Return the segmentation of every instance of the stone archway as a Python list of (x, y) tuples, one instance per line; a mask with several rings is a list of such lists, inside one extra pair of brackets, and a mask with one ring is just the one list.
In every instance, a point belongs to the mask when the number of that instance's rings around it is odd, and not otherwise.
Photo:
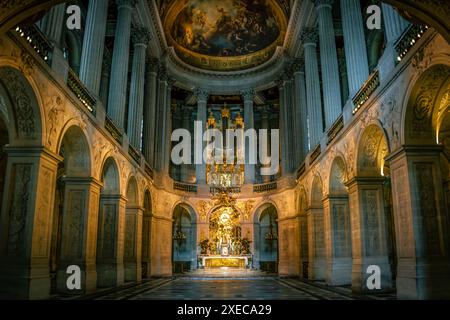
[[(80, 127), (74, 125), (67, 128), (63, 133), (58, 150), (59, 154), (63, 158), (64, 176), (62, 180), (64, 191), (62, 221), (60, 261), (57, 276), (57, 289), (61, 292), (80, 293), (91, 292), (96, 289), (97, 279), (95, 268), (95, 261), (90, 261), (95, 255), (95, 246), (90, 244), (97, 241), (97, 217), (100, 192), (100, 184), (92, 178), (91, 169), (91, 154), (89, 142), (84, 132)], [(77, 265), (81, 268), (82, 278), (85, 284), (82, 289), (69, 291), (67, 287), (67, 268), (71, 265)]]
[(142, 258), (141, 256), (142, 264), (142, 279), (148, 278), (151, 273), (151, 254), (152, 250), (151, 246), (152, 242), (152, 199), (150, 191), (146, 190), (144, 194), (144, 210), (143, 214), (142, 235)]
[(120, 241), (123, 241), (123, 236), (119, 229), (123, 226), (125, 211), (125, 198), (121, 195), (120, 180), (120, 176), (117, 164), (113, 157), (108, 157), (103, 164), (101, 176), (102, 187), (101, 191), (100, 200), (98, 222), (97, 249), (97, 283), (98, 287), (108, 287), (123, 284), (124, 278), (124, 272), (122, 260), (124, 252), (120, 250)]
[(178, 204), (175, 208), (173, 212), (172, 239), (172, 257), (173, 273), (183, 273), (197, 268), (197, 228), (195, 211), (188, 204)]
[(450, 245), (449, 236), (449, 218), (445, 187), (448, 186), (445, 170), (448, 165), (445, 149), (442, 143), (446, 139), (444, 134), (441, 141), (441, 128), (447, 128), (445, 113), (448, 109), (448, 93), (450, 89), (450, 65), (439, 64), (432, 66), (423, 72), (410, 88), (404, 111), (403, 137), (403, 146), (388, 157), (391, 175), (398, 258), (397, 291), (398, 298), (426, 299), (431, 298), (448, 298), (450, 293), (450, 275), (443, 269), (450, 270), (450, 258), (448, 254)]
[(307, 200), (307, 195), (305, 190), (301, 187), (298, 198), (298, 217), (299, 221), (300, 243), (300, 250), (299, 254), (300, 260), (300, 276), (306, 279), (310, 278), (309, 277), (309, 272), (310, 244), (310, 237), (309, 233), (311, 228), (309, 225), (312, 221), (311, 212), (307, 212), (308, 205)]
[[(5, 152), (5, 148), (9, 143), (9, 133), (7, 125), (0, 113), (0, 212), (2, 207), (3, 201), (3, 197), (5, 185), (5, 181), (7, 166), (7, 153)], [(0, 102), (0, 109), (1, 107), (1, 100)]]
[[(395, 240), (394, 223), (390, 204), (392, 199), (389, 179), (390, 173), (389, 166), (385, 159), (389, 154), (389, 145), (383, 130), (378, 124), (374, 123), (366, 127), (362, 133), (358, 145), (356, 175), (346, 185), (349, 191), (351, 218), (352, 240), (354, 244), (352, 252), (352, 291), (359, 293), (378, 293), (389, 291), (393, 288), (395, 270), (397, 265), (397, 261), (395, 249)], [(373, 265), (379, 266), (381, 274), (381, 288), (376, 291), (370, 290), (367, 286), (368, 268)]]
[(316, 280), (324, 280), (326, 272), (326, 261), (325, 238), (324, 218), (323, 197), (323, 185), (320, 176), (315, 176), (311, 186), (311, 193), (309, 205), (307, 210), (309, 233), (309, 260), (308, 273), (309, 279)]
[(128, 183), (126, 196), (127, 200), (125, 227), (125, 242), (124, 254), (125, 276), (125, 281), (140, 282), (142, 274), (141, 256), (142, 250), (142, 229), (143, 209), (139, 200), (140, 199), (137, 181), (135, 177), (131, 177)]
[(276, 208), (272, 203), (267, 203), (262, 205), (255, 211), (254, 224), (254, 264), (256, 268), (269, 273), (277, 273), (278, 271), (279, 254), (278, 245), (279, 247), (278, 213)]
[(345, 184), (347, 178), (346, 165), (342, 157), (338, 156), (332, 162), (329, 179), (329, 193), (324, 202), (324, 223), (326, 236), (325, 237), (325, 243), (327, 255), (327, 269), (326, 280), (329, 285), (346, 285), (351, 283), (352, 261), (352, 245), (350, 219), (350, 215), (348, 193)]

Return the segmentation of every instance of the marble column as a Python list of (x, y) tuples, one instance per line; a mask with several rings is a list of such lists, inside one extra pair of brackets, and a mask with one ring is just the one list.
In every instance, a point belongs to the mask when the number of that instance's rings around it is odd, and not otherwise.
[[(190, 131), (192, 110), (188, 107), (183, 105), (181, 119), (182, 117), (182, 128), (187, 130)], [(182, 164), (181, 166), (180, 175), (181, 181), (185, 181), (186, 183), (189, 179), (189, 165), (187, 164)]]
[(308, 124), (307, 121), (307, 105), (305, 75), (304, 65), (304, 61), (300, 60), (297, 60), (294, 65), (293, 70), (294, 74), (295, 90), (294, 94), (295, 102), (295, 116), (295, 134), (298, 138), (296, 148), (298, 150), (296, 160), (298, 164), (304, 161), (306, 155), (309, 150)]
[[(269, 121), (270, 117), (270, 112), (269, 107), (265, 106), (261, 109), (261, 129), (267, 130), (268, 136), (268, 141), (267, 139), (268, 145), (268, 150), (271, 150), (271, 146), (270, 129), (270, 125)], [(266, 183), (270, 182), (272, 176), (266, 175), (262, 176), (261, 177), (263, 181), (262, 182)], [(264, 165), (266, 166), (261, 166), (267, 168), (271, 166), (269, 165)]]
[(160, 66), (159, 71), (157, 102), (156, 118), (155, 119), (156, 123), (155, 128), (155, 151), (153, 156), (154, 160), (154, 166), (156, 170), (161, 171), (163, 170), (164, 152), (164, 147), (163, 145), (165, 128), (166, 126), (165, 121), (166, 117), (165, 114), (166, 110), (166, 106), (168, 78), (166, 71), (164, 67)]
[(164, 135), (162, 143), (163, 143), (163, 164), (162, 168), (165, 175), (169, 176), (169, 172), (171, 152), (171, 145), (172, 123), (172, 100), (171, 98), (172, 88), (175, 82), (173, 78), (168, 78), (166, 89), (166, 101), (164, 122), (165, 124), (164, 131)]
[(143, 213), (143, 208), (139, 206), (127, 206), (126, 211), (125, 234), (124, 266), (124, 275), (125, 281), (140, 283), (142, 279), (142, 266), (141, 262), (142, 256), (142, 235)]
[(7, 167), (4, 186), (5, 187), (0, 209), (0, 299), (19, 299), (24, 300), (49, 299), (51, 287), (49, 264), (51, 245), (51, 233), (54, 210), (57, 171), (58, 165), (63, 159), (59, 156), (52, 153), (43, 148), (16, 148), (6, 147), (7, 159)]
[[(98, 217), (98, 208), (100, 196), (100, 183), (93, 178), (75, 178), (69, 177), (63, 179), (65, 193), (64, 198), (63, 213), (62, 222), (60, 262), (57, 274), (57, 287), (58, 291), (72, 294), (90, 293), (96, 290), (97, 286), (96, 253), (95, 245), (97, 241)], [(82, 276), (81, 279), (82, 286), (81, 290), (69, 290), (67, 287), (67, 268), (71, 265), (76, 265), (80, 267)]]
[(126, 200), (122, 195), (102, 194), (100, 198), (97, 250), (97, 283), (98, 287), (111, 287), (123, 285), (124, 281), (124, 244), (126, 211)]
[(364, 27), (361, 8), (360, 4), (360, 0), (341, 0), (342, 25), (343, 26), (345, 53), (350, 97), (352, 97), (358, 92), (362, 85), (369, 78), (369, 72), (366, 43), (365, 38)]
[(398, 12), (391, 6), (382, 2), (382, 10), (384, 22), (384, 26), (386, 38), (387, 43), (394, 44), (399, 38), (407, 27), (409, 26), (409, 22), (402, 18)]
[(286, 102), (286, 88), (284, 80), (280, 79), (281, 80), (277, 80), (277, 85), (279, 89), (280, 103), (280, 112), (279, 121), (281, 152), (281, 159), (282, 175), (286, 174), (288, 171), (288, 148), (289, 146), (287, 138), (288, 138), (288, 133), (286, 117), (286, 111), (287, 107)]
[(133, 30), (132, 35), (134, 46), (134, 51), (132, 71), (130, 90), (128, 118), (128, 135), (130, 140), (130, 144), (136, 148), (141, 150), (142, 138), (141, 136), (142, 130), (143, 110), (144, 96), (145, 70), (146, 66), (146, 51), (150, 38), (149, 32), (145, 28), (141, 28)]
[[(295, 114), (294, 109), (295, 105), (294, 96), (294, 85), (293, 76), (290, 69), (285, 71), (284, 79), (285, 81), (285, 124), (288, 133), (293, 133), (295, 130)], [(287, 166), (286, 164), (287, 173), (292, 173), (297, 165), (296, 160), (296, 154), (297, 150), (296, 148), (298, 137), (293, 134), (287, 134), (285, 138), (286, 138), (286, 144), (287, 148), (286, 152), (287, 160), (286, 158)]]
[[(383, 195), (383, 189), (384, 177), (365, 178), (357, 177), (348, 182), (346, 185), (349, 191), (349, 198), (351, 217), (352, 245), (352, 291), (356, 293), (369, 293), (390, 291), (392, 288), (392, 275), (388, 252), (388, 232)], [(381, 289), (375, 291), (371, 290), (367, 287), (367, 281), (370, 274), (367, 273), (367, 268), (372, 265), (380, 266), (381, 274)]]
[(104, 48), (108, 8), (108, 0), (98, 0), (94, 1), (89, 1), (89, 4), (86, 21), (80, 67), (80, 71), (79, 75), (80, 79), (90, 91), (94, 95), (98, 96), (100, 92), (100, 88), (102, 69), (102, 64)]
[(332, 12), (332, 5), (335, 0), (313, 0), (318, 14), (318, 19), (320, 43), (320, 52), (322, 71), (322, 77), (324, 101), (325, 123), (325, 127), (328, 129), (335, 122), (342, 112), (342, 101), (341, 97), (339, 71), (336, 46)]
[[(255, 93), (253, 89), (247, 89), (240, 92), (244, 100), (244, 130), (254, 129), (254, 109), (253, 111), (254, 103), (253, 101)], [(258, 151), (250, 150), (250, 146), (253, 144), (245, 141), (245, 184), (253, 184), (255, 181), (255, 165), (250, 163), (250, 154), (257, 155)], [(254, 145), (257, 147), (257, 144)]]
[[(195, 93), (197, 97), (198, 108), (197, 113), (197, 121), (202, 121), (202, 131), (206, 130), (207, 118), (207, 103), (209, 95), (209, 91), (202, 89), (197, 89)], [(206, 164), (203, 159), (203, 152), (205, 144), (202, 142), (197, 142), (200, 147), (201, 145), (201, 150), (193, 150), (196, 154), (201, 151), (201, 153), (196, 156), (200, 157), (201, 154), (201, 164), (196, 164), (196, 169), (197, 185), (204, 184), (206, 183)]]
[(145, 88), (144, 105), (144, 127), (143, 148), (143, 152), (146, 160), (150, 166), (154, 167), (155, 139), (155, 138), (157, 99), (158, 79), (157, 80), (158, 72), (158, 67), (159, 63), (157, 59), (153, 58), (147, 59)]
[(48, 13), (44, 17), (41, 22), (40, 29), (55, 46), (62, 49), (62, 32), (64, 31), (65, 25), (66, 4), (59, 4), (59, 5), (52, 7)]
[(317, 39), (317, 31), (314, 29), (305, 29), (300, 36), (303, 43), (305, 60), (306, 95), (307, 103), (308, 124), (310, 140), (310, 147), (315, 148), (320, 142), (323, 132), (323, 124), (322, 105), (319, 73), (316, 47)]
[(116, 125), (123, 130), (124, 124), (124, 120), (127, 92), (128, 71), (129, 67), (130, 42), (132, 15), (133, 9), (137, 0), (117, 0), (118, 12), (118, 16), (116, 28), (116, 33), (113, 53), (111, 77), (109, 95), (108, 114)]
[(99, 93), (100, 99), (105, 109), (108, 103), (109, 87), (111, 68), (111, 56), (109, 52), (105, 50), (105, 51), (102, 64), (102, 68), (100, 86), (100, 91)]

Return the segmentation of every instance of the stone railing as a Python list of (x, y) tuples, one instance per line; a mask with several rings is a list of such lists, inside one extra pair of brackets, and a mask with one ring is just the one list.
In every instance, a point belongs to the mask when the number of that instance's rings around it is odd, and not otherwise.
[(115, 140), (120, 144), (122, 144), (123, 136), (123, 135), (113, 122), (109, 117), (106, 117), (105, 120), (105, 128), (110, 134), (113, 138)]
[(140, 154), (138, 150), (136, 149), (131, 145), (129, 145), (128, 153), (134, 161), (138, 164), (140, 164), (141, 160)]
[(396, 42), (395, 49), (397, 53), (397, 64), (404, 58), (414, 45), (423, 35), (427, 30), (429, 26), (417, 25), (410, 25), (410, 27), (406, 29), (401, 38)]
[(380, 85), (380, 78), (379, 71), (375, 70), (369, 77), (358, 92), (353, 99), (353, 103), (355, 107), (352, 114), (356, 114), (358, 111), (370, 97)]
[(320, 144), (317, 146), (316, 147), (311, 154), (309, 162), (310, 165), (320, 156), (321, 152), (321, 146)]
[(48, 41), (44, 34), (40, 31), (38, 27), (33, 24), (33, 25), (18, 27), (15, 30), (19, 35), (21, 37), (27, 42), (28, 42), (35, 52), (50, 66), (53, 52), (54, 48), (52, 44)]
[(178, 182), (174, 182), (173, 185), (173, 189), (175, 190), (182, 191), (188, 193), (197, 193), (197, 185), (189, 184)]
[(298, 180), (305, 172), (306, 170), (306, 163), (304, 162), (297, 171), (296, 176)]
[(327, 145), (331, 144), (331, 143), (336, 137), (339, 133), (344, 127), (344, 123), (343, 116), (341, 116), (333, 125), (329, 131), (327, 132), (328, 140)]
[(89, 91), (79, 79), (77, 75), (72, 71), (74, 70), (69, 69), (67, 81), (67, 84), (70, 90), (76, 95), (79, 100), (86, 108), (89, 112), (94, 113), (95, 111), (96, 99), (91, 95)]
[(274, 190), (276, 190), (278, 186), (276, 181), (274, 182), (273, 182), (262, 184), (254, 185), (253, 188), (253, 192), (256, 193), (262, 193)]

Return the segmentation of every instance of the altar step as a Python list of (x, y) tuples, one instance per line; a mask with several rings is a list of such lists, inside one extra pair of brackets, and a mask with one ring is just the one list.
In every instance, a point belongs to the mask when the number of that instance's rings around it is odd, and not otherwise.
[(189, 278), (195, 280), (202, 280), (215, 279), (213, 280), (222, 279), (238, 279), (246, 280), (251, 279), (268, 278), (272, 278), (278, 276), (275, 274), (271, 274), (258, 270), (245, 269), (241, 269), (222, 267), (223, 268), (205, 269), (199, 269), (183, 274), (175, 276), (178, 278)]

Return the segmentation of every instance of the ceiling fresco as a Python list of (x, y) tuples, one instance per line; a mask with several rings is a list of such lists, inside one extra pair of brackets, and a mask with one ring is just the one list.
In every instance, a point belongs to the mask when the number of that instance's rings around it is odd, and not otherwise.
[(178, 56), (186, 62), (194, 66), (210, 70), (225, 71), (240, 70), (250, 68), (267, 61), (273, 54), (277, 46), (282, 45), (287, 27), (287, 18), (284, 7), (274, 0), (253, 0), (249, 1), (235, 0), (186, 0), (167, 2), (164, 8), (163, 19), (164, 27), (169, 46), (173, 46)]

